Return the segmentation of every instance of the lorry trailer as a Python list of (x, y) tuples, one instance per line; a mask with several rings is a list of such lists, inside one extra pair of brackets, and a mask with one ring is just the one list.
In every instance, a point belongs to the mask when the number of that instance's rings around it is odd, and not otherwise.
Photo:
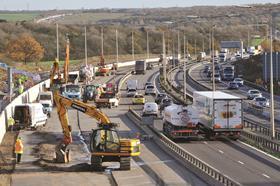
[(170, 138), (172, 139), (196, 137), (197, 136), (199, 131), (197, 125), (199, 120), (198, 117), (198, 113), (190, 106), (185, 107), (181, 105), (172, 104), (172, 105), (165, 107), (163, 117), (164, 117), (163, 130), (164, 134)]
[(207, 137), (213, 137), (219, 135), (225, 135), (233, 138), (234, 139), (238, 139), (239, 135), (243, 128), (242, 100), (241, 98), (219, 91), (195, 91), (193, 94), (193, 105), (195, 109), (199, 112), (199, 119), (198, 126), (201, 133), (205, 133)]

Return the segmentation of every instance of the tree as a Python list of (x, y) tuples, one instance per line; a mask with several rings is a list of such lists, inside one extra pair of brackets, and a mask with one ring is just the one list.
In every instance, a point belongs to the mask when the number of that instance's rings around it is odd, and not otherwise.
[(44, 54), (44, 49), (31, 35), (25, 34), (23, 34), (16, 39), (10, 41), (7, 46), (7, 55), (12, 59), (16, 61), (24, 61), (25, 65), (28, 62), (35, 61), (37, 67), (39, 61), (43, 58)]

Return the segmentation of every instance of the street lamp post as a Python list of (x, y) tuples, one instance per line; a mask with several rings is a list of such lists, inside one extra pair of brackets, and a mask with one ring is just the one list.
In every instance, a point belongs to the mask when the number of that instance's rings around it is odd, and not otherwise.
[(132, 42), (131, 40), (132, 44), (132, 54), (133, 62), (135, 60), (134, 51), (134, 32), (132, 30)]
[(186, 53), (185, 46), (186, 42), (185, 39), (186, 41), (185, 36), (184, 34), (184, 40), (183, 38), (184, 42), (183, 40), (184, 44), (184, 52), (183, 56), (184, 54), (183, 60), (184, 58), (183, 63), (183, 81), (184, 87), (183, 85), (184, 91), (184, 99), (186, 102), (186, 63), (185, 59)]
[(58, 24), (56, 24), (56, 40), (57, 44), (56, 42), (57, 46), (57, 59), (59, 62), (59, 37)]
[(88, 61), (87, 54), (87, 29), (85, 25), (85, 65), (87, 66)]
[(167, 83), (166, 70), (166, 51), (165, 40), (165, 36), (163, 31), (162, 41), (163, 43), (162, 42), (163, 48), (163, 57), (162, 55), (163, 59), (163, 71), (164, 83), (166, 84)]
[(273, 45), (272, 27), (272, 23), (271, 22), (270, 35), (270, 116), (271, 132), (271, 138), (274, 139), (275, 137), (275, 130), (274, 113), (274, 97), (273, 80), (273, 49), (272, 45)]
[(149, 32), (147, 30), (147, 59), (149, 59)]
[(211, 41), (212, 39), (212, 55), (211, 53), (212, 57), (212, 80), (213, 88), (212, 86), (213, 91), (216, 91), (215, 84), (215, 71), (214, 56), (214, 49), (215, 51), (214, 46), (214, 29), (215, 25), (213, 25), (211, 30), (212, 32)]

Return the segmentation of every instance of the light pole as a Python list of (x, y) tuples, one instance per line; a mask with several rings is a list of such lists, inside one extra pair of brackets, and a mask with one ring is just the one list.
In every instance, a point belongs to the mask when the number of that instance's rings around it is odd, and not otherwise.
[[(183, 60), (183, 82), (184, 86), (183, 85), (184, 91), (184, 99), (186, 102), (186, 62), (187, 61)], [(186, 54), (185, 46), (186, 42), (185, 39), (186, 41), (185, 34), (183, 38), (184, 42), (183, 40), (184, 44), (184, 58), (183, 59), (185, 58)]]
[[(177, 40), (178, 44), (177, 42), (178, 46), (178, 50), (177, 53), (178, 51), (178, 56), (177, 57), (179, 61), (180, 57), (180, 52), (181, 54), (180, 47), (180, 31), (178, 31), (178, 39), (177, 37), (178, 41)], [(179, 65), (179, 64), (178, 63), (178, 65)]]
[(272, 45), (273, 45), (272, 27), (272, 23), (271, 22), (270, 33), (270, 112), (271, 114), (270, 118), (271, 130), (271, 138), (274, 139), (275, 137), (275, 130), (274, 113), (274, 97), (273, 80), (273, 49)]
[(116, 59), (117, 65), (118, 67), (119, 57), (118, 44), (118, 31), (116, 28)]
[(101, 29), (101, 56), (105, 55), (104, 54), (104, 53), (103, 46), (104, 48), (103, 44), (104, 46), (103, 39), (103, 26)]
[(132, 44), (132, 54), (133, 62), (135, 60), (134, 51), (134, 32), (132, 30), (132, 42), (131, 40)]
[(87, 66), (88, 61), (87, 54), (87, 29), (85, 25), (85, 65)]
[(56, 37), (57, 51), (57, 59), (59, 62), (59, 37), (58, 24), (56, 24)]
[(166, 84), (167, 83), (166, 70), (166, 53), (165, 40), (165, 36), (163, 31), (162, 41), (163, 43), (163, 71), (164, 83)]
[(149, 59), (149, 32), (147, 30), (147, 59)]
[(215, 25), (213, 25), (211, 30), (212, 32), (211, 41), (212, 39), (212, 83), (213, 85), (212, 90), (215, 91), (216, 91), (215, 84), (215, 71), (214, 56), (214, 49), (215, 51), (214, 44), (214, 29)]

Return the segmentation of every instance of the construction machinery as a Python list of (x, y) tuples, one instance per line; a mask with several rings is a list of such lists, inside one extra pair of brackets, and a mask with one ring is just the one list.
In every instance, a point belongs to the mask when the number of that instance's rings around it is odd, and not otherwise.
[[(53, 92), (54, 99), (57, 107), (57, 111), (58, 115), (63, 131), (64, 136), (62, 141), (57, 145), (55, 153), (55, 158), (56, 162), (61, 163), (66, 163), (70, 161), (70, 150), (68, 146), (72, 141), (71, 131), (71, 127), (69, 124), (67, 112), (67, 108), (72, 108), (84, 113), (92, 117), (98, 121), (98, 128), (92, 130), (89, 147), (90, 147), (91, 157), (91, 163), (94, 170), (102, 170), (102, 162), (110, 162), (115, 161), (120, 162), (120, 170), (130, 170), (130, 162), (131, 156), (138, 156), (140, 153), (140, 143), (139, 139), (120, 139), (116, 124), (112, 123), (108, 117), (103, 113), (95, 107), (82, 102), (78, 100), (74, 99), (67, 98), (60, 95), (60, 87), (67, 82), (64, 77), (68, 77), (60, 75), (59, 67), (57, 59), (53, 65), (50, 77), (51, 88)], [(64, 66), (64, 73), (67, 71), (69, 63)]]
[(97, 65), (99, 66), (97, 72), (96, 71), (96, 76), (109, 76), (111, 72), (111, 69), (108, 67), (106, 67), (105, 62), (104, 56), (102, 54), (100, 57), (100, 63)]

